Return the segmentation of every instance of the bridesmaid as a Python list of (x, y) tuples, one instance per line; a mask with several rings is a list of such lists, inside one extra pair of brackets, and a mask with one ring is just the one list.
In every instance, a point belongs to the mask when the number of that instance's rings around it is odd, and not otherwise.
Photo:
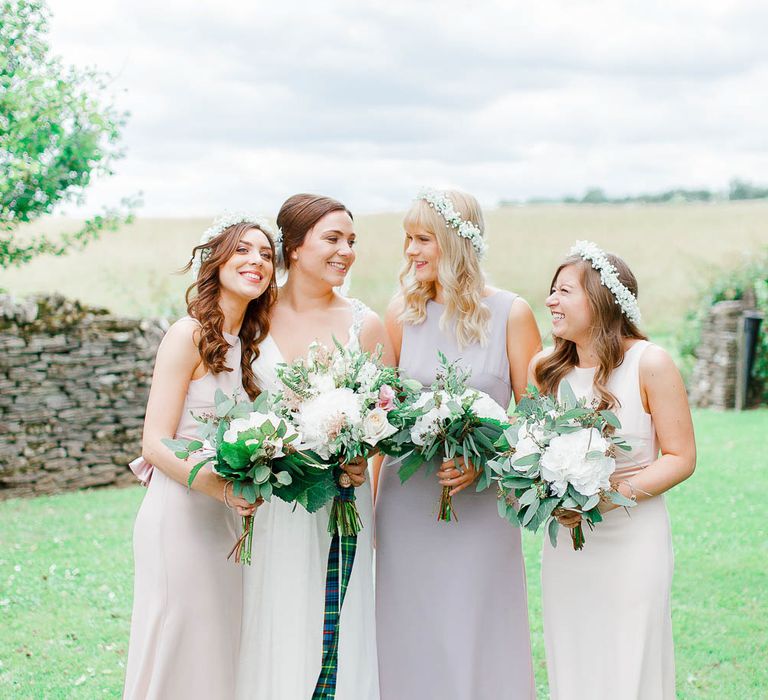
[[(619, 432), (632, 447), (632, 452), (617, 454), (616, 489), (639, 504), (627, 513), (606, 502), (600, 507), (605, 519), (588, 536), (583, 551), (574, 552), (567, 529), (560, 529), (557, 549), (545, 538), (542, 568), (544, 630), (550, 691), (552, 700), (674, 700), (675, 675), (670, 604), (673, 557), (669, 520), (662, 494), (693, 474), (696, 452), (691, 417), (682, 378), (667, 352), (649, 342), (640, 330), (636, 279), (622, 258), (603, 252), (592, 243), (579, 242), (556, 271), (546, 303), (552, 314), (554, 347), (536, 356), (531, 365), (532, 381), (543, 391), (554, 395), (561, 381), (568, 380), (577, 395), (595, 398), (603, 408), (614, 410), (623, 426)], [(581, 515), (566, 511), (557, 517), (565, 527), (576, 527)]]
[[(498, 518), (493, 490), (477, 493), (472, 486), (478, 475), (472, 468), (461, 471), (452, 463), (428, 465), (437, 476), (418, 474), (401, 487), (395, 462), (384, 460), (376, 509), (377, 575), (376, 600), (381, 700), (476, 700), (522, 699), (535, 698), (521, 534)], [(460, 358), (472, 370), (471, 385), (486, 392), (505, 408), (525, 391), (527, 366), (542, 344), (530, 306), (516, 294), (487, 286), (479, 261), (485, 248), (483, 215), (475, 198), (459, 191), (424, 192), (405, 215), (405, 264), (400, 276), (401, 292), (389, 307), (386, 323), (403, 373), (429, 385), (435, 380), (439, 349), (452, 361)], [(442, 485), (451, 486), (458, 517), (457, 523), (437, 522), (436, 510)]]
[[(273, 498), (254, 517), (253, 561), (260, 563), (244, 570), (242, 642), (236, 696), (240, 700), (308, 700), (312, 697), (323, 659), (325, 587), (331, 537), (328, 531), (330, 505), (313, 514)], [(351, 213), (342, 203), (330, 197), (300, 193), (287, 199), (276, 218), (283, 235), (279, 256), (286, 279), (271, 315), (270, 331), (262, 346), (262, 353), (253, 363), (254, 372), (265, 391), (281, 388), (275, 367), (305, 356), (313, 341), (333, 348), (334, 338), (354, 350), (374, 351), (379, 344), (384, 347), (383, 361), (394, 364), (384, 325), (379, 317), (361, 302), (340, 295), (356, 257), (355, 246), (357, 235)], [(338, 675), (335, 694), (322, 695), (340, 700), (379, 700), (374, 607), (373, 564), (373, 502), (366, 461), (343, 465), (356, 489), (356, 501), (363, 524), (339, 624)]]
[(237, 535), (237, 517), (232, 508), (244, 515), (254, 510), (247, 502), (232, 495), (231, 484), (204, 467), (188, 491), (186, 484), (190, 468), (201, 459), (198, 454), (181, 461), (162, 442), (162, 438), (196, 438), (199, 428), (193, 416), (212, 411), (217, 388), (230, 395), (244, 390), (252, 398), (259, 394), (250, 362), (259, 355), (259, 344), (268, 332), (270, 310), (276, 294), (273, 272), (274, 246), (268, 225), (259, 218), (232, 215), (220, 220), (204, 234), (188, 267), (199, 272), (187, 293), (188, 315), (170, 327), (158, 350), (144, 426), (142, 457), (130, 466), (150, 484), (137, 516), (134, 531), (135, 582), (133, 610), (124, 695), (127, 700), (177, 699), (230, 700), (234, 697), (240, 638), (242, 571), (226, 557)]

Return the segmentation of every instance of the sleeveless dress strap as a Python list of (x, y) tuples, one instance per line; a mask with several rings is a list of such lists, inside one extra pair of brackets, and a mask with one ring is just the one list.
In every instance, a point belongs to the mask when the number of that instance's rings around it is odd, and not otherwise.
[(352, 306), (352, 322), (349, 331), (348, 347), (359, 348), (359, 336), (367, 313), (369, 309), (360, 299), (350, 298), (350, 302)]

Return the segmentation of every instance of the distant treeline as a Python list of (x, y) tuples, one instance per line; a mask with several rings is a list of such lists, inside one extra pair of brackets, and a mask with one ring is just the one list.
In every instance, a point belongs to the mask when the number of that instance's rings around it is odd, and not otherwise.
[(703, 189), (689, 189), (677, 188), (657, 193), (618, 197), (608, 196), (602, 188), (591, 188), (581, 197), (568, 196), (560, 198), (532, 198), (523, 201), (517, 200), (500, 200), (500, 206), (510, 206), (522, 203), (533, 204), (561, 203), (570, 204), (618, 204), (641, 203), (653, 204), (659, 203), (700, 202), (733, 201), (764, 199), (768, 199), (768, 188), (754, 185), (747, 181), (735, 179), (730, 182), (728, 191), (714, 191)]

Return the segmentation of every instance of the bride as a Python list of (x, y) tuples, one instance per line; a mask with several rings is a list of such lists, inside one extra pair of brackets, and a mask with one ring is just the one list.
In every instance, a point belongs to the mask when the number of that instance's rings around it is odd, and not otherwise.
[[(268, 698), (275, 700), (307, 700), (311, 698), (321, 669), (327, 560), (331, 538), (327, 531), (329, 506), (312, 515), (275, 498), (257, 511), (254, 522), (253, 565), (244, 569), (243, 627), (236, 696), (241, 700)], [(395, 364), (384, 327), (378, 316), (357, 300), (343, 298), (333, 289), (342, 285), (355, 259), (353, 217), (343, 204), (329, 197), (301, 194), (290, 197), (281, 208), (276, 221), (282, 230), (282, 256), (288, 276), (271, 315), (270, 332), (261, 345), (261, 353), (252, 365), (261, 389), (272, 390), (279, 388), (275, 366), (303, 357), (314, 340), (331, 347), (334, 337), (346, 345), (372, 351), (380, 343), (385, 347), (384, 362)], [(340, 700), (379, 700), (375, 631), (372, 555), (372, 493), (365, 462), (343, 466), (356, 487), (356, 500), (363, 524), (351, 577), (341, 613), (336, 697)]]

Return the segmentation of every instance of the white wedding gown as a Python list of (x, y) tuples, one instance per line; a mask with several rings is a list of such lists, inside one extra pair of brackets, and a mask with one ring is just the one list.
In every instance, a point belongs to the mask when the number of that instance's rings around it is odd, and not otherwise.
[[(257, 510), (254, 520), (252, 564), (244, 567), (242, 635), (236, 697), (240, 700), (310, 700), (320, 672), (327, 561), (331, 538), (327, 530), (330, 504), (313, 514), (275, 498)], [(376, 641), (373, 569), (373, 509), (370, 477), (356, 491), (356, 500), (363, 524), (349, 585), (340, 616), (337, 700), (379, 700), (379, 690)], [(261, 345), (261, 353), (252, 366), (262, 389), (273, 391), (279, 388), (275, 366), (285, 361), (272, 337), (268, 335)], [(365, 306), (351, 299), (353, 306), (353, 319), (348, 344), (356, 349)]]

